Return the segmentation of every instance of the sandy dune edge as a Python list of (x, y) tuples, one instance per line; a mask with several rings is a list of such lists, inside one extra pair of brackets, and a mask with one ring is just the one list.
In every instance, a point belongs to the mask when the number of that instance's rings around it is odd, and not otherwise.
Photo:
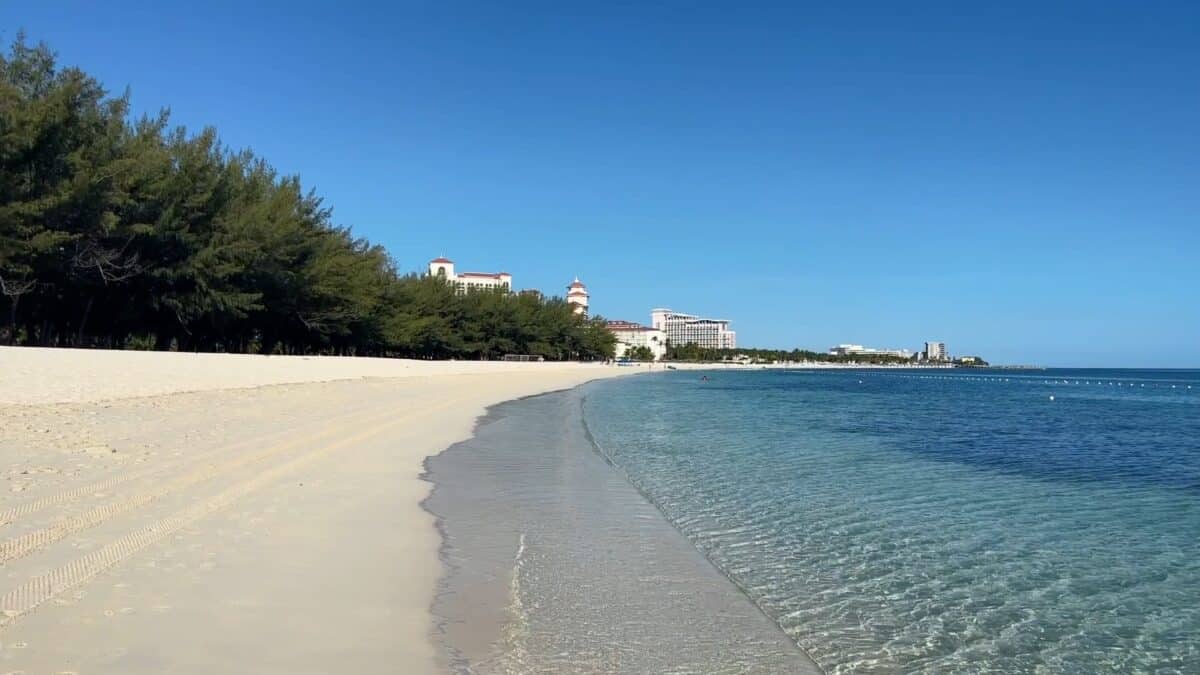
[(634, 370), (574, 364), (481, 364), (57, 350), (2, 349), (0, 355), (0, 589), (0, 672), (159, 673), (434, 672), (429, 607), (441, 569), (437, 556), (440, 542), (431, 516), (419, 507), (431, 487), (420, 479), (423, 459), (470, 435), (476, 418), (492, 404)]

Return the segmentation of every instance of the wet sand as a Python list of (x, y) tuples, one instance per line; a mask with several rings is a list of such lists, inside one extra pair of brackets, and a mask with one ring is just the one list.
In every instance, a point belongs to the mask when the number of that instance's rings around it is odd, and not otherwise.
[(427, 461), (430, 479), (436, 486), (426, 505), (438, 518), (445, 542), (441, 553), (450, 573), (441, 581), (435, 606), (444, 667), (455, 673), (494, 674), (523, 673), (820, 673), (816, 665), (728, 579), (704, 558), (592, 445), (580, 411), (587, 387), (497, 405), (480, 424), (475, 435)]

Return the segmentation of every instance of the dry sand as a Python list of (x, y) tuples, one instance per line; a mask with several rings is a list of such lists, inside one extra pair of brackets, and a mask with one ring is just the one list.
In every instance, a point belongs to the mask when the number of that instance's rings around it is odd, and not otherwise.
[(637, 369), (575, 364), (524, 364), (182, 354), (0, 348), (0, 629), (0, 673), (421, 673), (435, 671), (429, 608), (441, 568), (434, 519), (419, 506), (431, 487), (420, 478), (423, 459), (470, 435), (476, 418), (494, 403), (631, 372)]

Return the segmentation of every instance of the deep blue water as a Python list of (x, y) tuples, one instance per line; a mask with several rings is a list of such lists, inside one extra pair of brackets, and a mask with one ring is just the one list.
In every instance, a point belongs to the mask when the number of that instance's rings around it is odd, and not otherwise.
[(1136, 370), (938, 370), (824, 371), (714, 371), (704, 383), (697, 372), (675, 372), (592, 384), (585, 402), (585, 418), (596, 443), (696, 546), (830, 673), (1200, 673), (1200, 371)]

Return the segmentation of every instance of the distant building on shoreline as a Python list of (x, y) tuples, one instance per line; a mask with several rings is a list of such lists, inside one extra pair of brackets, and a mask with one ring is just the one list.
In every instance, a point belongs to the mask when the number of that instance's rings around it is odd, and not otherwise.
[(506, 272), (491, 273), (469, 272), (455, 273), (454, 262), (444, 257), (438, 257), (429, 262), (429, 276), (442, 278), (456, 287), (459, 293), (464, 293), (474, 290), (502, 290), (508, 292), (512, 292), (512, 275)]
[(829, 349), (828, 354), (838, 356), (882, 356), (910, 359), (914, 356), (911, 351), (904, 349), (880, 349), (864, 347), (863, 345), (849, 344), (841, 344)]
[(693, 344), (706, 349), (736, 349), (736, 332), (729, 329), (729, 320), (711, 319), (677, 312), (664, 308), (656, 308), (651, 311), (651, 326), (663, 332), (666, 340), (669, 344), (679, 346)]
[(622, 358), (631, 350), (638, 347), (647, 347), (651, 352), (655, 360), (660, 360), (664, 358), (666, 353), (666, 336), (662, 330), (644, 326), (633, 322), (614, 320), (607, 323), (608, 330), (613, 333), (616, 338), (615, 353), (616, 358)]
[(567, 287), (566, 301), (573, 306), (573, 310), (576, 314), (581, 315), (586, 318), (589, 316), (589, 305), (590, 295), (585, 285), (581, 282), (579, 278), (575, 277), (574, 282)]
[(945, 343), (941, 342), (926, 342), (924, 352), (926, 360), (933, 361), (944, 361), (948, 360), (948, 352)]

